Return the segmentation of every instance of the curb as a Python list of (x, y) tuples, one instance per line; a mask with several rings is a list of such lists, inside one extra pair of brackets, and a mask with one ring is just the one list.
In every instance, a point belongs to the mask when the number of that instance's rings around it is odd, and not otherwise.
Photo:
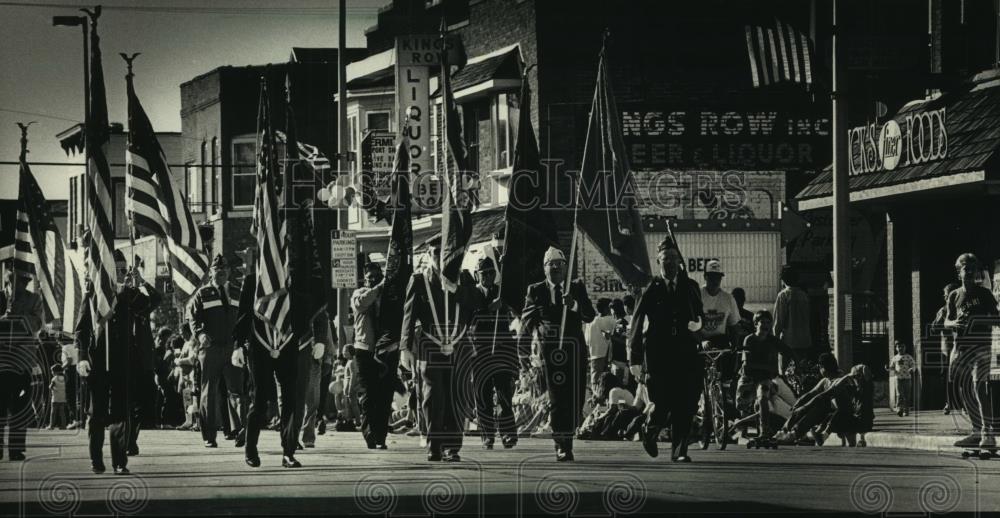
[[(953, 444), (964, 436), (954, 435), (919, 435), (910, 433), (890, 432), (871, 432), (866, 434), (866, 440), (869, 447), (932, 451), (937, 452), (943, 450), (958, 450)], [(831, 440), (836, 441), (836, 435)]]

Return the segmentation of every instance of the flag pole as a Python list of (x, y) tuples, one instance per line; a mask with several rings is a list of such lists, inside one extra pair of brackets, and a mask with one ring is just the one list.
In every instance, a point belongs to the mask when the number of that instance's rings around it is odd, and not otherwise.
[(444, 319), (442, 331), (442, 344), (445, 340), (450, 341), (452, 334), (449, 327), (450, 317), (450, 310), (449, 289), (445, 281), (446, 277), (444, 270), (447, 259), (444, 253), (444, 245), (447, 241), (450, 230), (450, 213), (452, 209), (451, 190), (451, 184), (449, 180), (449, 158), (448, 151), (449, 147), (448, 136), (448, 112), (450, 100), (447, 93), (450, 88), (449, 73), (447, 61), (447, 49), (445, 45), (446, 23), (442, 17), (440, 32), (440, 38), (442, 43), (441, 62), (441, 83), (440, 87), (442, 94), (442, 131), (443, 143), (442, 147), (443, 167), (443, 186), (442, 209), (447, 209), (442, 211), (441, 230), (441, 238), (439, 258), (439, 274), (444, 296)]
[[(573, 233), (571, 241), (570, 257), (565, 285), (569, 289), (576, 257), (577, 242), (579, 233), (577, 225), (579, 208), (579, 201), (585, 167), (587, 159), (587, 154), (593, 122), (601, 81), (604, 76), (606, 46), (610, 31), (606, 29), (604, 33), (599, 59), (598, 76), (590, 112), (588, 118), (588, 123), (581, 163), (574, 202)], [(563, 348), (568, 307), (563, 305), (560, 328), (559, 349)]]
[[(135, 240), (134, 210), (126, 210), (128, 226), (130, 249), (130, 253), (132, 257), (132, 268), (134, 272), (138, 269)], [(126, 81), (129, 88), (133, 88), (133, 80), (134, 76), (133, 69), (133, 61), (142, 53), (134, 53), (130, 55), (123, 53), (118, 53), (126, 63), (127, 67)], [(130, 122), (130, 128), (126, 150), (126, 154), (128, 154), (128, 147), (131, 143), (131, 120)], [(126, 161), (128, 169), (131, 170), (132, 166), (127, 159)], [(126, 200), (131, 199), (130, 192), (126, 192)], [(132, 177), (130, 170), (126, 175), (126, 179)], [(128, 200), (125, 205), (129, 205)]]

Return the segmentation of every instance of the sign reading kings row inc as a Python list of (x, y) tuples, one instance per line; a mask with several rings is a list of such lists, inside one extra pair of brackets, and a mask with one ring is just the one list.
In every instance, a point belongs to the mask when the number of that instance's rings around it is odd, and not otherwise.
[(883, 171), (891, 171), (899, 167), (913, 166), (946, 158), (948, 151), (948, 143), (946, 123), (946, 108), (931, 111), (910, 113), (898, 121), (891, 119), (880, 126), (875, 122), (848, 130), (848, 137), (850, 160), (850, 176)]

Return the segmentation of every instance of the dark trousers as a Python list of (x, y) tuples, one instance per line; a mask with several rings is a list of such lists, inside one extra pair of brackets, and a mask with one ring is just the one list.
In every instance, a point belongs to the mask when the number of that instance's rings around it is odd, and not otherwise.
[(686, 455), (693, 419), (696, 413), (703, 386), (703, 371), (704, 365), (700, 357), (696, 356), (683, 361), (677, 360), (669, 371), (652, 371), (647, 376), (646, 382), (649, 398), (655, 405), (647, 425), (646, 433), (658, 433), (668, 422), (671, 426), (671, 440), (674, 457)]
[(329, 407), (329, 399), (330, 393), (328, 388), (332, 380), (333, 372), (333, 365), (329, 363), (324, 362), (321, 367), (319, 404), (317, 416), (319, 420), (326, 421)]
[(33, 418), (30, 402), (31, 398), (31, 375), (27, 372), (13, 372), (5, 369), (0, 371), (0, 454), (2, 454), (5, 427), (8, 433), (7, 444), (9, 453), (22, 453), (25, 449), (26, 428), (29, 420)]
[[(498, 431), (504, 443), (517, 442), (517, 434), (512, 401), (514, 390), (514, 382), (517, 375), (517, 359), (512, 360), (484, 351), (474, 358), (472, 382), (480, 434), (484, 442), (492, 443)], [(495, 405), (494, 392), (496, 399)]]
[(151, 370), (142, 370), (137, 374), (136, 385), (138, 393), (136, 398), (137, 418), (130, 421), (130, 430), (129, 449), (134, 450), (138, 450), (137, 441), (140, 430), (143, 426), (150, 427), (155, 427), (159, 420), (158, 413), (156, 410), (156, 402), (158, 390), (155, 383), (155, 373)]
[(66, 402), (68, 419), (71, 422), (77, 419), (79, 414), (77, 409), (78, 401), (78, 394), (79, 378), (75, 365), (70, 365), (65, 368), (64, 372), (66, 392)]
[(567, 338), (562, 349), (552, 342), (544, 343), (542, 349), (543, 368), (551, 407), (551, 415), (550, 420), (553, 438), (557, 449), (572, 451), (575, 432), (582, 420), (582, 409), (585, 397), (588, 362), (588, 355), (582, 342)]
[[(228, 419), (232, 431), (242, 430), (242, 420), (241, 416), (243, 385), (243, 370), (231, 364), (233, 348), (216, 345), (201, 350), (199, 357), (201, 368), (201, 386), (200, 405), (202, 414), (201, 431), (203, 440), (216, 442), (217, 433), (224, 419)], [(223, 409), (228, 410), (228, 416), (223, 415)], [(223, 396), (223, 392), (228, 392), (228, 397)]]
[(103, 464), (103, 447), (106, 427), (110, 435), (110, 447), (113, 466), (126, 467), (128, 458), (126, 452), (130, 442), (132, 424), (139, 419), (139, 410), (135, 395), (137, 394), (136, 371), (124, 366), (108, 372), (104, 370), (93, 370), (87, 379), (91, 403), (88, 431), (90, 456), (93, 463)]
[(358, 367), (358, 400), (361, 413), (361, 430), (363, 438), (368, 445), (384, 444), (387, 438), (393, 393), (399, 358), (399, 351), (388, 353), (378, 358), (370, 351), (364, 350), (357, 350), (355, 359)]
[(284, 347), (278, 359), (271, 358), (269, 350), (259, 345), (253, 344), (247, 356), (252, 384), (251, 402), (246, 420), (246, 457), (255, 457), (258, 453), (257, 449), (260, 432), (268, 423), (268, 403), (277, 400), (278, 394), (276, 383), (281, 387), (280, 393), (281, 403), (279, 407), (280, 417), (280, 435), (283, 454), (289, 456), (294, 455), (297, 444), (298, 429), (293, 426), (293, 417), (296, 406), (297, 349), (293, 346)]
[(419, 365), (422, 381), (422, 411), (426, 426), (429, 453), (457, 452), (461, 449), (464, 431), (462, 421), (465, 414), (459, 406), (463, 401), (468, 402), (472, 399), (465, 396), (468, 392), (468, 382), (471, 371), (469, 356), (461, 347), (450, 355), (443, 354), (433, 345), (423, 352)]

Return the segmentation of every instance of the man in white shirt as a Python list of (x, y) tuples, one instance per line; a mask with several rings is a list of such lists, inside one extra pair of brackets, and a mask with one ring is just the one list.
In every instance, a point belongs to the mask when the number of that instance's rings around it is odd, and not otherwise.
[(724, 274), (720, 261), (712, 260), (707, 263), (705, 271), (705, 285), (701, 291), (701, 297), (704, 310), (703, 326), (698, 335), (699, 340), (712, 342), (713, 347), (728, 347), (730, 343), (730, 338), (738, 334), (740, 319), (739, 309), (733, 296), (728, 292), (722, 289), (721, 285)]
[(603, 374), (608, 371), (609, 361), (611, 354), (611, 344), (610, 335), (615, 329), (616, 321), (610, 310), (611, 302), (609, 298), (601, 298), (597, 301), (596, 308), (599, 316), (586, 326), (585, 336), (589, 350), (589, 360), (591, 372), (591, 385), (593, 394), (599, 394), (599, 383)]

